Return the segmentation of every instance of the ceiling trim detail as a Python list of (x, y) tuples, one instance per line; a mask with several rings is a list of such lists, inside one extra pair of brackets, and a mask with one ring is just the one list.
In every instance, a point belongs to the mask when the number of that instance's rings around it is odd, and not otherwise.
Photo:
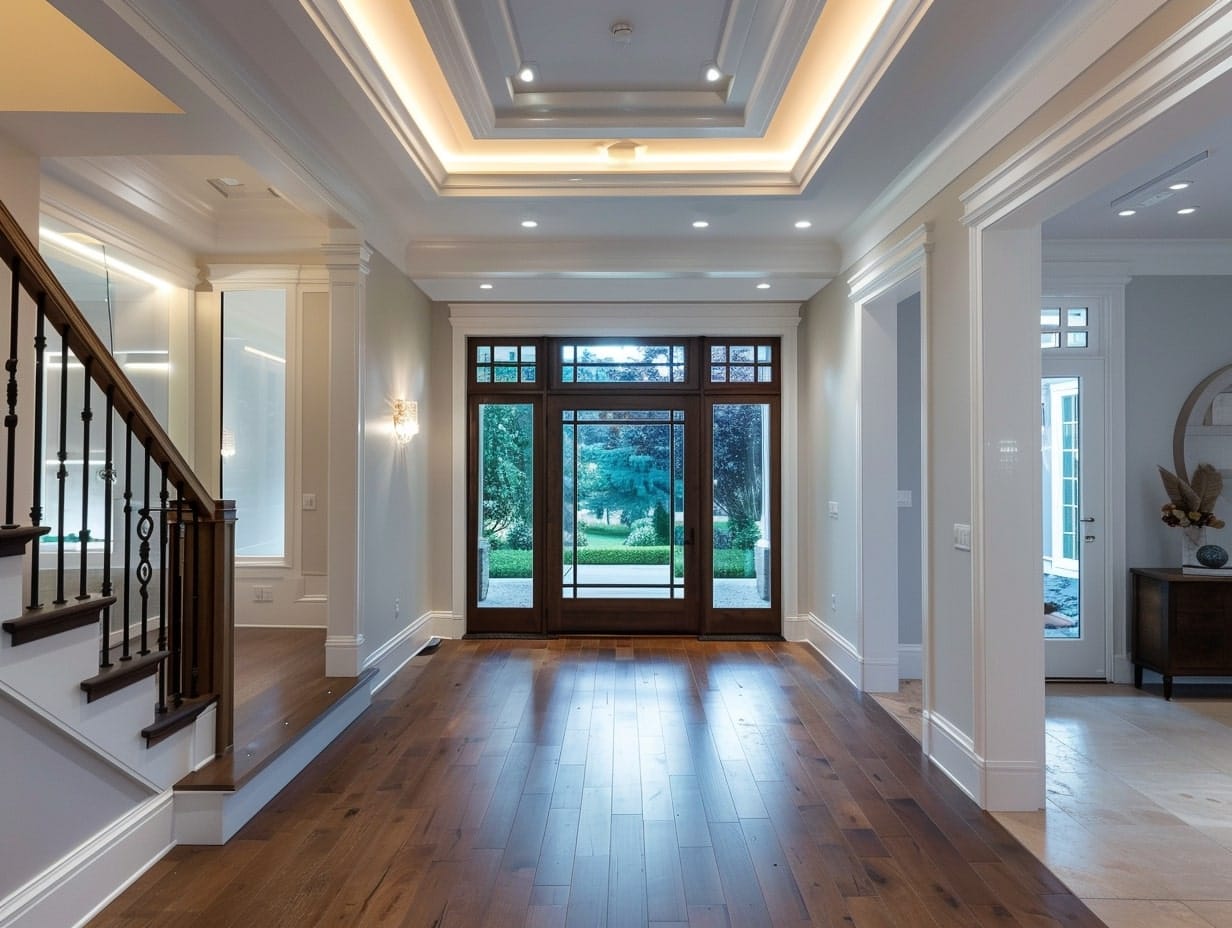
[[(357, 25), (351, 14), (364, 16), (363, 0), (301, 0), (306, 11), (398, 142), (439, 195), (567, 196), (572, 195), (799, 195), (820, 166), (929, 8), (933, 0), (884, 0), (876, 22), (868, 15), (868, 0), (853, 5), (830, 0), (802, 51), (791, 84), (779, 93), (774, 75), (761, 75), (760, 96), (777, 92), (779, 105), (765, 134), (753, 139), (672, 137), (655, 139), (653, 131), (639, 137), (636, 157), (616, 162), (605, 155), (607, 147), (579, 135), (529, 139), (475, 138), (450, 120), (474, 119), (485, 106), (473, 86), (477, 64), (460, 61), (456, 46), (441, 62), (431, 55), (421, 22), (398, 20), (398, 26), (414, 25), (420, 33), (394, 55), (388, 47), (370, 48), (369, 42), (382, 43), (370, 19)], [(452, 0), (439, 0), (434, 27), (448, 33), (460, 29)], [(443, 69), (454, 69), (460, 87), (472, 86), (457, 99), (448, 90)], [(826, 69), (841, 46), (855, 57), (838, 72)], [(735, 41), (726, 37), (725, 47), (735, 48)], [(861, 35), (856, 45), (843, 39)], [(774, 41), (790, 42), (784, 34)]]

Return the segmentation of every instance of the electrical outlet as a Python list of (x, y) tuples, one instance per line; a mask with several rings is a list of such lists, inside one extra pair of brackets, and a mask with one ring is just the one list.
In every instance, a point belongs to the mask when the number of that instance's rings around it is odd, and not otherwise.
[(400, 618), (400, 599), (395, 597), (394, 602), (394, 615), (395, 619)]
[(897, 490), (897, 506), (900, 508), (911, 508), (913, 505), (913, 495), (911, 490)]
[(253, 585), (253, 601), (261, 603), (269, 602), (273, 602), (272, 587), (263, 585)]
[(830, 500), (832, 501), (828, 501), (828, 514), (831, 519), (837, 519), (839, 515), (839, 505), (837, 501)]
[(302, 496), (302, 509), (305, 511), (315, 511), (317, 508), (317, 498), (315, 493), (304, 493)]

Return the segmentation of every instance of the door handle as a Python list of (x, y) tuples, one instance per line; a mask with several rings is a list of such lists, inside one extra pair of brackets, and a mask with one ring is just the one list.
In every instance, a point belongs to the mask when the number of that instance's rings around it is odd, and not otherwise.
[(1093, 543), (1096, 539), (1096, 535), (1085, 535), (1084, 538), (1085, 543)]
[(1087, 517), (1085, 518), (1081, 518), (1079, 522), (1086, 523), (1095, 523), (1095, 517)]

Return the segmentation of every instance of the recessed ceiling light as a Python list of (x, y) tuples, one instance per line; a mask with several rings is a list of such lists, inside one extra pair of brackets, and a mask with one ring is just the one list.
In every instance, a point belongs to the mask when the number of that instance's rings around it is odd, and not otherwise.
[(538, 221), (531, 219), (525, 219), (520, 222), (522, 227), (528, 229), (532, 229), (538, 227)]
[(718, 82), (723, 76), (717, 65), (711, 64), (705, 68), (704, 75), (706, 81), (710, 83)]
[(692, 227), (696, 229), (704, 229), (709, 227), (710, 223), (705, 220), (696, 220), (692, 222)]
[(1135, 215), (1137, 211), (1133, 209), (1125, 209), (1118, 211), (1117, 215), (1121, 217), (1129, 217)]
[(756, 288), (760, 290), (766, 290), (771, 288), (770, 284), (766, 282), (756, 284)]
[(1190, 215), (1197, 212), (1197, 207), (1189, 206), (1191, 207), (1185, 207), (1177, 210), (1177, 215)]
[(1178, 191), (1187, 189), (1191, 186), (1191, 182), (1187, 181), (1181, 181), (1169, 185), (1168, 189), (1175, 191)]
[(517, 73), (518, 79), (524, 83), (533, 83), (537, 76), (535, 68), (531, 63), (524, 63)]
[(493, 285), (490, 283), (483, 283), (479, 285), (479, 289), (484, 290), (489, 290), (493, 289)]
[(794, 227), (797, 229), (806, 229), (811, 228), (812, 223), (808, 220), (799, 220), (794, 223)]

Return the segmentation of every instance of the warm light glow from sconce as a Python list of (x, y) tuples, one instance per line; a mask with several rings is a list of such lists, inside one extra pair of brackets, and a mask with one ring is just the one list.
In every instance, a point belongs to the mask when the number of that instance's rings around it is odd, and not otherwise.
[(400, 446), (408, 444), (413, 436), (419, 432), (418, 415), (418, 402), (401, 399), (394, 399), (392, 405), (393, 429), (396, 443)]
[(233, 457), (236, 453), (235, 436), (233, 430), (224, 428), (222, 432), (220, 450), (220, 455), (224, 458), (228, 458)]

